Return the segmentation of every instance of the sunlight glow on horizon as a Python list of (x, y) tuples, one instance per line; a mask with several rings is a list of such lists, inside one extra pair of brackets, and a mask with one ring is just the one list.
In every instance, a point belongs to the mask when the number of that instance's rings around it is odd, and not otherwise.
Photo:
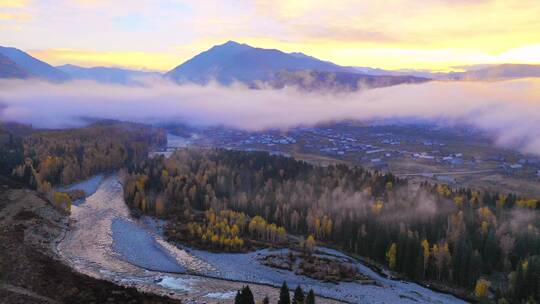
[(287, 52), (299, 52), (346, 66), (363, 66), (394, 69), (456, 70), (458, 66), (501, 63), (540, 63), (540, 3), (535, 0), (455, 0), (436, 0), (416, 1), (392, 0), (388, 2), (341, 0), (330, 6), (323, 0), (298, 1), (242, 0), (219, 1), (215, 0), (201, 2), (178, 0), (140, 1), (66, 0), (0, 0), (0, 40), (4, 46), (16, 47), (54, 65), (70, 63), (85, 66), (113, 66), (152, 70), (167, 71), (214, 45), (231, 40), (263, 48), (274, 48)]

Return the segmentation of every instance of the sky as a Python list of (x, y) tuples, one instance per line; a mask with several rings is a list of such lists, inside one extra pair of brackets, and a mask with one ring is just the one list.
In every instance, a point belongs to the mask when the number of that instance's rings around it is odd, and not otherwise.
[(347, 66), (365, 66), (389, 69), (425, 69), (443, 71), (455, 70), (467, 65), (502, 63), (540, 63), (540, 0), (429, 0), (415, 1), (409, 0), (367, 1), (337, 0), (330, 1), (314, 0), (283, 1), (261, 0), (206, 0), (202, 1), (170, 0), (0, 0), (0, 45), (17, 47), (53, 65), (70, 63), (85, 66), (116, 66), (140, 69), (167, 71), (211, 46), (231, 40), (265, 48), (275, 48), (288, 52), (300, 52)]

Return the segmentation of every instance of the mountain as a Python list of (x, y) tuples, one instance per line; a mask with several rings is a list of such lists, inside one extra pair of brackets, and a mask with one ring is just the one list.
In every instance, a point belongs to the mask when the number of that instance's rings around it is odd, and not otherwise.
[(137, 84), (139, 83), (138, 79), (143, 77), (156, 76), (160, 76), (161, 74), (154, 72), (147, 72), (117, 68), (107, 67), (97, 67), (87, 68), (69, 64), (56, 67), (59, 70), (67, 74), (74, 79), (81, 79), (92, 80), (103, 83), (120, 84)]
[(27, 78), (29, 75), (23, 68), (19, 66), (14, 62), (12, 60), (5, 56), (0, 54), (0, 78)]
[(100, 67), (86, 68), (74, 65), (66, 65), (55, 67), (37, 59), (18, 49), (9, 47), (0, 47), (0, 78), (39, 78), (54, 81), (64, 81), (72, 79), (85, 79), (92, 80), (104, 83), (123, 84), (138, 84), (138, 78), (152, 76), (160, 76), (160, 73), (147, 72), (107, 67)]
[(432, 79), (441, 80), (456, 80), (461, 73), (459, 72), (442, 72), (427, 70), (406, 69), (392, 70), (387, 70), (378, 68), (364, 67), (350, 67), (356, 72), (368, 75), (379, 76), (411, 76), (415, 77)]
[(236, 80), (244, 82), (251, 82), (256, 80), (265, 81), (273, 79), (278, 72), (285, 70), (291, 71), (310, 70), (329, 72), (350, 72), (350, 68), (341, 66), (299, 53), (287, 53), (274, 49), (265, 49), (252, 47), (248, 45), (230, 41), (224, 44), (215, 46), (208, 50), (197, 55), (191, 59), (180, 65), (165, 75), (168, 78), (178, 82), (183, 82), (188, 81), (198, 83), (206, 83), (211, 80), (214, 79), (223, 84), (229, 84)]
[(369, 75), (346, 72), (303, 71), (281, 71), (271, 80), (267, 84), (274, 88), (282, 88), (288, 86), (296, 86), (309, 91), (321, 90), (354, 91), (366, 88), (371, 88), (384, 87), (402, 84), (422, 83), (431, 80), (427, 78), (404, 75), (400, 76), (396, 75)]
[[(277, 88), (288, 86), (297, 86), (303, 89), (312, 90), (323, 90), (330, 89), (351, 91), (367, 87), (377, 87), (393, 85), (404, 83), (415, 83), (427, 81), (427, 78), (409, 76), (405, 75), (387, 75), (385, 70), (367, 68), (363, 70), (359, 68), (339, 66), (339, 65), (300, 53), (287, 53), (274, 49), (255, 48), (245, 44), (230, 41), (224, 44), (215, 46), (208, 50), (199, 54), (167, 73), (165, 77), (178, 82), (192, 82), (204, 84), (212, 80), (227, 85), (236, 80), (243, 82), (254, 88), (270, 87)], [(367, 74), (371, 72), (378, 72), (374, 75)]]
[(351, 70), (358, 73), (368, 75), (378, 76), (381, 75), (402, 75), (399, 72), (390, 70), (386, 70), (378, 68), (364, 67), (350, 67)]
[(361, 73), (372, 75), (394, 75), (405, 76), (405, 75), (442, 80), (497, 80), (532, 77), (540, 77), (540, 65), (520, 64), (500, 64), (492, 65), (481, 64), (477, 65), (456, 67), (465, 70), (464, 72), (439, 72), (423, 70), (386, 70), (362, 67), (351, 67)]
[(502, 64), (498, 65), (493, 65), (476, 69), (472, 69), (458, 74), (457, 78), (461, 80), (493, 80), (504, 79), (517, 78), (536, 77), (540, 77), (540, 65), (522, 64)]
[(18, 49), (9, 47), (0, 47), (0, 54), (6, 57), (22, 69), (27, 72), (29, 77), (33, 77), (40, 78), (53, 81), (61, 81), (68, 80), (69, 76), (63, 72), (42, 61), (41, 61)]

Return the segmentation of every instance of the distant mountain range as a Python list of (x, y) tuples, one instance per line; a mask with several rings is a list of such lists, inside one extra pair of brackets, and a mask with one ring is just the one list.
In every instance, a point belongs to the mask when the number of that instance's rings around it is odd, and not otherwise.
[(55, 67), (61, 71), (69, 75), (73, 79), (79, 79), (92, 80), (103, 83), (135, 85), (140, 83), (139, 80), (145, 77), (160, 77), (162, 74), (155, 72), (148, 72), (108, 67), (97, 67), (87, 68), (69, 64)]
[(300, 53), (286, 53), (279, 50), (258, 48), (232, 41), (215, 46), (199, 54), (164, 74), (108, 67), (98, 67), (88, 68), (68, 64), (55, 67), (37, 59), (18, 49), (9, 47), (0, 47), (0, 78), (38, 78), (58, 82), (79, 79), (92, 80), (103, 83), (124, 84), (139, 84), (141, 78), (162, 76), (178, 83), (192, 82), (202, 85), (214, 80), (227, 86), (235, 81), (242, 82), (253, 88), (297, 86), (310, 90), (324, 90), (328, 89), (349, 90), (388, 86), (406, 83), (419, 83), (435, 79), (440, 80), (495, 80), (528, 77), (540, 77), (540, 65), (514, 64), (486, 65), (460, 72), (443, 73), (418, 70), (389, 70), (367, 67), (352, 67), (342, 66)]
[[(362, 89), (384, 87), (400, 84), (411, 84), (429, 81), (431, 79), (406, 75), (401, 76), (397, 75), (370, 75), (346, 72), (329, 72), (308, 70), (306, 71), (281, 71), (271, 80), (265, 83), (259, 84), (262, 86), (268, 85), (273, 88), (280, 88), (294, 86), (302, 88), (311, 91), (323, 90), (346, 91), (354, 91)], [(253, 84), (256, 88), (258, 83)]]
[(138, 84), (137, 79), (142, 77), (155, 76), (161, 76), (160, 73), (137, 71), (132, 70), (108, 67), (99, 67), (87, 68), (74, 65), (66, 65), (55, 67), (37, 59), (26, 53), (18, 49), (9, 47), (0, 47), (0, 78), (36, 78), (56, 82), (79, 79), (92, 80), (103, 83), (124, 84)]
[(418, 70), (396, 70), (398, 71), (367, 68), (356, 68), (359, 72), (363, 72), (374, 75), (408, 75), (433, 79), (440, 80), (498, 80), (533, 77), (540, 77), (540, 65), (522, 64), (494, 64), (492, 65), (483, 65), (467, 67), (461, 67), (467, 70), (463, 72), (434, 72)]
[(535, 77), (540, 77), (540, 65), (518, 64), (501, 64), (497, 65), (493, 65), (482, 68), (470, 70), (462, 73), (455, 73), (454, 79), (465, 80), (493, 80), (514, 78)]

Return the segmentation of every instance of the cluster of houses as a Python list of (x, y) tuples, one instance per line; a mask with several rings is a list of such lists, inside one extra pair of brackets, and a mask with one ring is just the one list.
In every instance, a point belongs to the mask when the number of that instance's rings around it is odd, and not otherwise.
[[(535, 172), (536, 177), (540, 178), (540, 159), (522, 158), (514, 162), (508, 161), (500, 155), (483, 159), (476, 158), (471, 156), (465, 157), (463, 152), (443, 153), (438, 149), (445, 150), (449, 148), (440, 148), (446, 145), (435, 140), (428, 140), (411, 137), (400, 137), (390, 133), (355, 133), (354, 129), (343, 130), (339, 128), (323, 127), (303, 127), (292, 129), (286, 132), (278, 130), (268, 130), (264, 132), (252, 132), (235, 130), (224, 128), (217, 128), (205, 131), (200, 143), (193, 143), (203, 145), (203, 141), (210, 139), (209, 145), (242, 150), (264, 150), (282, 154), (290, 151), (291, 146), (301, 142), (302, 146), (296, 146), (306, 153), (314, 153), (339, 158), (355, 159), (360, 163), (380, 169), (387, 169), (389, 160), (397, 158), (407, 158), (415, 161), (438, 164), (455, 168), (473, 168), (480, 163), (488, 161), (494, 163), (498, 163), (500, 168), (511, 174), (518, 172), (526, 168)], [(414, 146), (416, 151), (407, 151), (400, 147), (409, 147)], [(424, 151), (420, 151), (419, 147), (425, 147)]]

